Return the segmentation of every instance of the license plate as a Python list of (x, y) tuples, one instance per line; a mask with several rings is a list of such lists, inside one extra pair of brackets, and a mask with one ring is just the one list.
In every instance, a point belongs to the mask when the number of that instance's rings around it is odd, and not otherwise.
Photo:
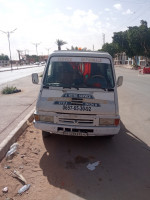
[(78, 105), (80, 106), (76, 105), (63, 105), (63, 110), (68, 110), (81, 111), (91, 111), (91, 107), (89, 106), (82, 106)]
[(88, 134), (87, 133), (75, 132), (63, 132), (63, 135), (78, 136), (88, 136)]

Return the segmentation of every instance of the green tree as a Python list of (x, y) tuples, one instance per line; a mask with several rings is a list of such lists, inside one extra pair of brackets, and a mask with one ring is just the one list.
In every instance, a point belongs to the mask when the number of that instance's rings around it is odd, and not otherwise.
[(141, 25), (137, 27), (138, 26), (130, 27), (128, 29), (128, 37), (129, 45), (133, 52), (135, 58), (136, 55), (137, 56), (141, 56), (150, 57), (150, 30), (147, 26), (147, 22), (143, 20), (141, 20)]
[(68, 43), (62, 40), (57, 39), (56, 41), (57, 47), (58, 45), (58, 50), (61, 50), (61, 46), (65, 45), (66, 44)]
[(118, 48), (116, 44), (114, 43), (105, 43), (102, 47), (102, 49), (98, 51), (102, 51), (107, 52), (114, 58), (116, 53), (118, 53)]
[(150, 57), (150, 28), (148, 28), (147, 23), (146, 21), (142, 20), (141, 20), (140, 24), (141, 22), (141, 24), (139, 28), (140, 31), (138, 32), (140, 32), (141, 44), (143, 47), (143, 53), (142, 55), (146, 57)]
[(119, 53), (125, 52), (127, 56), (133, 58), (135, 64), (136, 64), (136, 60), (135, 57), (137, 56), (141, 56), (150, 57), (150, 30), (147, 26), (147, 22), (141, 19), (140, 26), (138, 26), (128, 27), (128, 30), (121, 32), (114, 33), (113, 40), (113, 41), (118, 47)]
[(67, 50), (75, 51), (79, 49), (76, 45), (76, 47), (72, 46), (71, 45), (71, 49), (67, 48)]
[(75, 46), (77, 47), (71, 46), (71, 49), (67, 48), (67, 50), (76, 51), (91, 51), (87, 49), (87, 47), (82, 48), (80, 47), (79, 47)]
[(2, 54), (0, 56), (0, 60), (7, 60), (8, 62), (9, 58), (7, 55)]
[(142, 26), (148, 27), (147, 26), (147, 22), (143, 20), (140, 21), (141, 25)]
[(141, 34), (140, 31), (139, 27), (135, 26), (133, 27), (129, 27), (128, 34), (128, 38), (129, 46), (132, 50), (135, 57), (136, 56), (143, 55), (144, 54), (143, 39)]
[(134, 53), (131, 48), (129, 44), (128, 35), (128, 31), (124, 31), (123, 33), (122, 31), (120, 32), (114, 33), (113, 39), (113, 43), (117, 46), (117, 53), (121, 53), (125, 52), (127, 56), (131, 57), (131, 59), (134, 55)]

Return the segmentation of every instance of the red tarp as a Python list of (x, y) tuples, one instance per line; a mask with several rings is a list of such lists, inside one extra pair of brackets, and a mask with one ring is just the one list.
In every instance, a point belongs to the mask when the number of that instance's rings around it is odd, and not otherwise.
[(139, 73), (148, 74), (150, 74), (150, 67), (145, 67), (143, 68), (139, 67)]

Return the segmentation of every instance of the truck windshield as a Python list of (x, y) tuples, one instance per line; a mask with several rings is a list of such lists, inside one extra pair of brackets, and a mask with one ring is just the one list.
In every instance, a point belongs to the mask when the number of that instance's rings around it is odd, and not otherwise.
[(112, 66), (109, 62), (107, 63), (77, 62), (73, 62), (51, 61), (47, 67), (43, 83), (45, 87), (46, 86), (60, 87), (67, 88), (73, 88), (73, 87), (78, 89), (81, 88), (93, 88), (110, 89), (114, 88), (114, 80), (112, 70)]

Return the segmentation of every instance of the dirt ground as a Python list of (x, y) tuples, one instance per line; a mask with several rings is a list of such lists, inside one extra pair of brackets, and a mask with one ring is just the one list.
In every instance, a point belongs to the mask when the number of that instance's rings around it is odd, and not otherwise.
[[(41, 158), (43, 154), (47, 152), (43, 143), (41, 132), (41, 131), (37, 130), (32, 126), (34, 125), (30, 125), (20, 138), (18, 139), (19, 147), (17, 151), (17, 154), (11, 159), (7, 160), (4, 158), (1, 163), (0, 168), (0, 199), (3, 200), (20, 200), (18, 199), (25, 200), (38, 200), (55, 199), (56, 195), (59, 191), (60, 194), (60, 189), (55, 188), (50, 184), (45, 176), (43, 176), (43, 171), (41, 168), (39, 163)], [(20, 172), (27, 181), (27, 184), (31, 184), (31, 186), (28, 191), (25, 192), (21, 195), (17, 194), (18, 191), (23, 185), (19, 179), (13, 177), (12, 175), (14, 170), (16, 170)], [(8, 187), (8, 192), (3, 194), (2, 190), (4, 187)], [(64, 182), (60, 180), (60, 188), (63, 187)], [(6, 167), (10, 168), (11, 169), (6, 169)]]
[[(13, 158), (7, 160), (4, 158), (1, 163), (0, 168), (0, 199), (11, 199), (15, 200), (22, 199), (41, 199), (37, 192), (36, 188), (40, 185), (42, 191), (44, 189), (46, 181), (43, 176), (41, 168), (39, 166), (39, 159), (42, 154), (45, 150), (44, 146), (45, 145), (41, 144), (41, 136), (40, 131), (34, 129), (33, 125), (30, 125), (30, 126), (17, 141), (19, 143), (19, 147), (16, 154)], [(21, 195), (17, 194), (18, 190), (24, 185), (18, 179), (14, 178), (13, 179), (12, 173), (15, 169), (16, 170), (20, 172), (27, 181), (28, 184), (32, 184), (28, 191)], [(2, 190), (4, 187), (8, 187), (8, 192), (3, 194)], [(37, 183), (36, 179), (36, 176), (41, 177)]]
[[(72, 137), (53, 135), (47, 138), (43, 139), (40, 131), (34, 128), (34, 127), (31, 123), (29, 126), (17, 141), (19, 145), (16, 155), (10, 160), (3, 159), (0, 164), (0, 200), (84, 200), (97, 200), (101, 199), (106, 200), (149, 200), (150, 192), (150, 157), (149, 148), (142, 142), (133, 137), (123, 124), (121, 124), (121, 132), (111, 140), (106, 137)], [(30, 189), (19, 196), (18, 191), (23, 185), (19, 179), (12, 177), (14, 170), (17, 170), (26, 179), (27, 184), (31, 184)], [(99, 165), (92, 172), (87, 168), (87, 164), (100, 161)], [(2, 190), (6, 187), (8, 187), (8, 192), (4, 194)]]
[[(74, 170), (78, 164), (82, 164), (86, 165), (89, 161), (95, 158), (91, 156), (87, 157), (76, 156), (73, 161), (67, 160), (64, 166), (56, 166), (53, 163), (53, 167), (48, 167), (47, 165), (49, 162), (50, 152), (46, 148), (43, 142), (41, 131), (34, 128), (33, 124), (31, 124), (20, 137), (17, 142), (19, 145), (17, 152), (12, 158), (7, 160), (6, 157), (1, 161), (0, 168), (0, 200), (36, 200), (67, 199), (84, 199), (78, 196), (84, 196), (79, 189), (75, 189), (72, 195), (68, 198), (68, 192), (63, 189), (67, 181), (67, 187), (72, 187), (71, 178), (66, 176), (66, 170)], [(18, 194), (18, 190), (24, 185), (21, 181), (13, 176), (14, 169), (20, 172), (19, 173), (23, 175), (27, 182), (27, 184), (31, 184), (31, 187), (25, 192), (21, 195)], [(60, 168), (60, 174), (62, 172), (61, 177), (58, 177), (55, 173), (55, 168)], [(6, 194), (2, 191), (4, 187), (8, 187), (8, 191)], [(71, 150), (67, 148), (66, 152), (69, 156), (71, 154)], [(52, 177), (51, 181), (46, 177)], [(55, 152), (55, 143), (53, 148)], [(52, 161), (54, 155), (51, 155)], [(60, 156), (61, 158), (61, 154), (59, 152)], [(53, 184), (49, 183), (52, 182)]]

